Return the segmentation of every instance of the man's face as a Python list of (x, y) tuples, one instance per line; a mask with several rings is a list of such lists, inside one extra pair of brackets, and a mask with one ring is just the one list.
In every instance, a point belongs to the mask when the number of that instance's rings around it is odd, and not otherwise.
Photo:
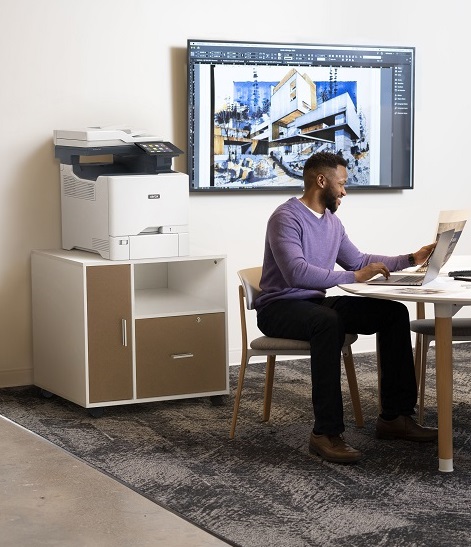
[(324, 186), (322, 195), (325, 207), (333, 213), (335, 213), (341, 202), (341, 200), (346, 194), (345, 186), (347, 182), (348, 176), (346, 168), (342, 166), (337, 166), (337, 168), (326, 170), (327, 175), (323, 175), (324, 179)]

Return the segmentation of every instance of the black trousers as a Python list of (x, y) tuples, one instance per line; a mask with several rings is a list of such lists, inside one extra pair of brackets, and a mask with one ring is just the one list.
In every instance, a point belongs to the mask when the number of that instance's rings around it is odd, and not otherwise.
[(359, 334), (371, 334), (378, 333), (379, 351), (381, 363), (381, 391), (382, 413), (389, 415), (412, 415), (417, 401), (417, 393), (408, 309), (403, 303), (373, 298), (350, 296), (335, 296), (318, 299), (301, 300), (289, 299), (280, 299), (263, 308), (257, 315), (258, 328), (267, 336), (288, 338), (311, 341), (311, 353), (312, 400), (314, 415), (313, 431), (317, 434), (337, 435), (345, 431), (341, 387), (341, 351), (346, 333)]

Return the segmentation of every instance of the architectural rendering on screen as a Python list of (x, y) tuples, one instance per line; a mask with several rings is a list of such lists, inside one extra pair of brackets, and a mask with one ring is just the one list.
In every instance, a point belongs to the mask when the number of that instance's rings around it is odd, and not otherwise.
[[(314, 152), (326, 150), (344, 155), (350, 161), (352, 169), (350, 175), (356, 184), (369, 184), (371, 153), (369, 136), (373, 113), (369, 107), (371, 82), (367, 81), (365, 86), (357, 81), (339, 80), (338, 69), (305, 69), (302, 73), (295, 68), (273, 67), (266, 71), (254, 67), (226, 66), (215, 67), (214, 74), (215, 91), (213, 139), (214, 186), (250, 184), (261, 186), (302, 186), (302, 171), (305, 159)], [(357, 102), (357, 88), (363, 89), (363, 99), (360, 108)], [(263, 71), (272, 78), (278, 76), (276, 81), (263, 80)], [(344, 69), (345, 77), (352, 70)], [(363, 74), (368, 80), (368, 73)], [(356, 77), (361, 78), (360, 72)], [(322, 80), (326, 76), (330, 79)]]

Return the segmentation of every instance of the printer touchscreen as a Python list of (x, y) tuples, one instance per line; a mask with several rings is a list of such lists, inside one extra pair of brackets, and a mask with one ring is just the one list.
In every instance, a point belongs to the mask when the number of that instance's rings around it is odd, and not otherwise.
[(179, 154), (183, 152), (180, 150), (171, 143), (167, 142), (157, 141), (159, 142), (135, 142), (136, 145), (147, 153), (152, 155), (157, 154)]

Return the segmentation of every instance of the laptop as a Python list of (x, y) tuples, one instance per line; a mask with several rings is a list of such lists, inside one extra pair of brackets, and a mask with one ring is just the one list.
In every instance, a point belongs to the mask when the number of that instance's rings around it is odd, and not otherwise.
[(436, 279), (444, 262), (445, 257), (447, 253), (454, 234), (454, 229), (445, 231), (438, 235), (437, 243), (432, 253), (426, 262), (428, 262), (425, 274), (418, 275), (413, 273), (401, 273), (391, 274), (389, 278), (382, 276), (372, 279), (366, 282), (369, 285), (407, 286), (422, 286)]

